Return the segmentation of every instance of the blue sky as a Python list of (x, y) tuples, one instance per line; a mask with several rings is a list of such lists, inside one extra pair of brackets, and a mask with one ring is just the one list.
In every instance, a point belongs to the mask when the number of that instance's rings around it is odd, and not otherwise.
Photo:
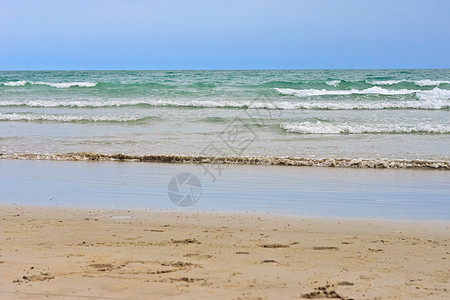
[(316, 69), (339, 68), (450, 68), (450, 0), (409, 1), (319, 0), (303, 1), (285, 0), (271, 1), (259, 0), (177, 1), (173, 0), (149, 1), (133, 0), (49, 1), (2, 0), (0, 4), (0, 70), (73, 69)]

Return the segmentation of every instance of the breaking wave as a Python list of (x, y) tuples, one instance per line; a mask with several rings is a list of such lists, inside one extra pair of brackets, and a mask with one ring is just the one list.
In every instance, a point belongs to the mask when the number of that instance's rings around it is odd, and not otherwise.
[(303, 134), (422, 134), (450, 134), (450, 126), (438, 124), (419, 124), (415, 125), (399, 124), (353, 124), (345, 123), (333, 124), (321, 122), (320, 121), (314, 122), (305, 121), (307, 122), (296, 122), (292, 123), (286, 122), (280, 124), (280, 127), (288, 132), (291, 132)]
[(15, 113), (7, 114), (0, 113), (0, 121), (38, 121), (61, 122), (133, 122), (142, 121), (154, 118), (156, 118), (151, 116), (142, 117), (138, 116), (90, 116), (68, 115), (61, 115), (47, 114), (43, 115), (31, 114), (19, 114)]
[(45, 82), (25, 81), (21, 80), (23, 81), (17, 81), (1, 82), (0, 84), (2, 84), (6, 86), (23, 86), (27, 84), (34, 85), (46, 85), (51, 87), (60, 88), (68, 88), (76, 86), (79, 87), (93, 87), (97, 85), (97, 83), (95, 82), (59, 82), (61, 83)]
[(327, 101), (320, 100), (300, 101), (228, 101), (222, 100), (218, 101), (210, 100), (150, 100), (142, 99), (102, 100), (98, 101), (80, 100), (71, 101), (49, 100), (5, 101), (0, 101), (0, 107), (17, 107), (52, 108), (64, 107), (71, 108), (91, 108), (114, 107), (132, 106), (145, 107), (173, 107), (196, 108), (261, 109), (286, 110), (306, 109), (307, 110), (370, 110), (393, 109), (416, 109), (433, 110), (450, 109), (450, 102), (448, 99), (450, 91), (445, 91), (441, 90), (437, 93), (435, 90), (417, 94), (418, 100), (386, 100), (380, 101), (346, 100), (334, 101), (331, 99)]
[(304, 97), (323, 96), (330, 95), (334, 96), (341, 95), (369, 95), (373, 94), (378, 95), (406, 95), (411, 94), (426, 95), (437, 95), (447, 99), (450, 97), (450, 90), (444, 90), (437, 88), (428, 91), (418, 90), (401, 89), (397, 90), (389, 90), (376, 86), (367, 89), (361, 90), (352, 89), (350, 90), (344, 90), (306, 89), (301, 90), (291, 89), (287, 89), (275, 88), (275, 90), (281, 94), (286, 95), (291, 95), (299, 97)]
[(337, 87), (341, 82), (341, 80), (333, 80), (331, 81), (326, 81), (326, 84), (330, 86)]
[(391, 85), (398, 84), (404, 82), (413, 83), (418, 86), (438, 86), (442, 84), (450, 84), (450, 81), (442, 80), (431, 80), (427, 79), (421, 80), (409, 80), (404, 79), (400, 80), (376, 80), (370, 81), (366, 80), (367, 83), (375, 85)]

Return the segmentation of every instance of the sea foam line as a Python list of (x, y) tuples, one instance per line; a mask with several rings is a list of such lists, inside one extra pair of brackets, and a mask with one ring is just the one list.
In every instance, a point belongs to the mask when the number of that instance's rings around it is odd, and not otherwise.
[(439, 134), (450, 134), (450, 126), (439, 124), (419, 124), (415, 125), (407, 124), (353, 124), (345, 123), (333, 124), (321, 122), (320, 121), (314, 122), (304, 121), (306, 122), (284, 122), (280, 124), (280, 127), (288, 132), (304, 134), (384, 134), (403, 134), (416, 133)]
[(22, 81), (18, 81), (0, 82), (0, 84), (7, 86), (23, 86), (27, 84), (27, 83), (33, 85), (46, 85), (51, 87), (60, 88), (67, 88), (75, 86), (82, 87), (93, 87), (97, 85), (97, 83), (95, 82), (59, 82), (61, 83), (44, 82), (26, 81), (20, 80)]
[(414, 85), (423, 86), (438, 86), (442, 84), (450, 84), (450, 81), (444, 80), (431, 80), (427, 79), (421, 80), (409, 80), (404, 79), (400, 80), (376, 80), (370, 81), (366, 80), (367, 83), (377, 85), (392, 85), (397, 84), (403, 82), (410, 82), (416, 84)]
[(370, 88), (362, 90), (350, 89), (352, 90), (345, 90), (305, 89), (301, 90), (291, 89), (287, 89), (275, 88), (275, 90), (281, 94), (286, 95), (291, 95), (302, 98), (309, 97), (331, 95), (329, 96), (350, 95), (402, 95), (415, 94), (418, 99), (423, 100), (446, 100), (450, 99), (450, 90), (442, 89), (436, 87), (432, 90), (410, 90), (406, 89), (394, 90), (390, 90), (375, 86), (375, 87)]
[(168, 155), (151, 155), (137, 156), (121, 154), (104, 154), (85, 152), (79, 153), (53, 154), (14, 154), (0, 153), (0, 159), (46, 160), (71, 161), (118, 161), (141, 162), (168, 163), (184, 163), (207, 164), (227, 164), (250, 165), (266, 165), (289, 166), (337, 167), (342, 168), (365, 168), (388, 169), (408, 169), (412, 168), (419, 169), (431, 169), (450, 170), (450, 161), (426, 160), (398, 160), (376, 159), (364, 159), (360, 158), (356, 159), (344, 158), (309, 158), (287, 157), (218, 157), (196, 156)]
[(342, 90), (310, 89), (304, 89), (300, 90), (285, 88), (274, 88), (278, 93), (285, 95), (293, 95), (299, 97), (323, 96), (328, 95), (336, 96), (341, 95), (382, 95), (405, 95), (410, 94), (427, 95), (434, 94), (439, 95), (448, 99), (450, 96), (450, 90), (445, 90), (437, 88), (428, 91), (418, 90), (408, 90), (408, 89), (390, 90), (386, 89), (376, 86), (370, 88), (362, 90), (353, 89), (349, 90)]
[(408, 82), (408, 80), (403, 79), (401, 80), (378, 80), (370, 81), (366, 80), (366, 84), (367, 83), (375, 85), (390, 85), (397, 84), (403, 82)]
[(24, 114), (19, 114), (15, 113), (7, 114), (0, 113), (0, 121), (42, 121), (65, 122), (122, 122), (128, 122), (146, 120), (144, 119), (153, 118), (150, 116), (145, 117), (137, 116), (90, 116), (68, 115), (46, 115)]
[(14, 101), (0, 101), (0, 107), (18, 107), (22, 106), (38, 108), (55, 108), (59, 107), (80, 108), (94, 108), (111, 107), (134, 106), (169, 107), (204, 108), (221, 108), (244, 109), (253, 109), (294, 110), (298, 109), (317, 110), (359, 110), (402, 109), (422, 109), (433, 110), (446, 109), (450, 108), (450, 102), (447, 94), (431, 93), (418, 95), (419, 100), (399, 100), (367, 101), (350, 101), (346, 100), (334, 101), (330, 99), (327, 101), (276, 101), (270, 102), (254, 101), (243, 101), (239, 102), (235, 101), (191, 100), (130, 100), (92, 101), (54, 101), (48, 100)]

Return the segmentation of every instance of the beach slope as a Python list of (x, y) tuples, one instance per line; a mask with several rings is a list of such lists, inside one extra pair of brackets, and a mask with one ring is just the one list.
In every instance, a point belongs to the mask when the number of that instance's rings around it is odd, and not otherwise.
[(62, 208), (11, 206), (0, 206), (0, 299), (148, 299), (152, 298), (191, 299), (205, 298), (234, 299), (299, 299), (304, 298), (371, 299), (448, 299), (450, 288), (450, 224), (446, 222), (420, 222), (280, 217), (254, 214), (213, 214), (143, 211), (94, 210)]

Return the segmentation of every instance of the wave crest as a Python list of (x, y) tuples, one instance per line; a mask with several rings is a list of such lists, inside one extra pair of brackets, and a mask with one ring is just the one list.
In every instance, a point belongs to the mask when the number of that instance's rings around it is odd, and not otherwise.
[(136, 100), (132, 100), (90, 101), (86, 100), (72, 101), (57, 101), (43, 100), (21, 101), (0, 101), (0, 107), (18, 107), (22, 106), (26, 107), (43, 108), (65, 107), (74, 108), (94, 108), (111, 107), (134, 106), (167, 107), (204, 108), (245, 109), (295, 110), (299, 109), (312, 110), (370, 110), (393, 109), (414, 109), (437, 110), (450, 108), (450, 102), (441, 98), (448, 98), (447, 93), (435, 92), (430, 91), (418, 94), (420, 100), (398, 101), (400, 100), (378, 101), (295, 101), (275, 101), (271, 102), (257, 101), (230, 101), (198, 100), (148, 100), (144, 99)]
[(22, 86), (26, 84), (28, 82), (26, 81), (12, 81), (8, 82), (3, 82), (2, 84), (6, 86)]
[(367, 83), (374, 85), (391, 85), (398, 84), (404, 82), (413, 83), (418, 86), (438, 86), (442, 84), (450, 84), (450, 81), (444, 80), (432, 80), (428, 79), (418, 80), (410, 80), (402, 79), (400, 80), (374, 80), (370, 81), (366, 80), (366, 84)]
[(76, 86), (81, 87), (93, 87), (97, 85), (97, 83), (95, 82), (62, 82), (58, 83), (48, 82), (23, 81), (11, 81), (7, 82), (1, 82), (0, 84), (2, 84), (6, 86), (23, 86), (27, 84), (36, 85), (46, 85), (51, 87), (60, 88), (67, 88)]
[(415, 125), (401, 124), (353, 124), (345, 123), (333, 124), (321, 122), (320, 121), (314, 122), (305, 121), (307, 122), (296, 122), (292, 123), (286, 122), (280, 124), (280, 127), (288, 132), (304, 134), (405, 134), (416, 133), (439, 134), (450, 134), (450, 126), (438, 124), (419, 124)]
[(417, 85), (422, 86), (437, 86), (443, 84), (450, 84), (450, 81), (442, 80), (430, 80), (426, 79), (424, 80), (420, 80), (413, 82)]
[(341, 82), (341, 80), (333, 80), (331, 81), (326, 81), (325, 83), (330, 86), (337, 87)]
[(44, 115), (28, 114), (16, 114), (18, 113), (4, 114), (0, 113), (0, 121), (39, 121), (62, 122), (134, 122), (146, 120), (155, 117), (147, 116), (90, 116), (68, 115), (58, 115), (48, 114)]
[(419, 92), (418, 90), (409, 90), (405, 89), (395, 90), (389, 90), (379, 87), (375, 86), (367, 89), (361, 90), (352, 89), (350, 90), (330, 90), (320, 89), (322, 90), (314, 89), (307, 89), (301, 90), (289, 89), (285, 89), (275, 88), (275, 90), (281, 94), (286, 95), (291, 95), (299, 97), (324, 96), (327, 95), (334, 95), (332, 96), (341, 95), (350, 95), (357, 94), (361, 95), (366, 94), (392, 95), (402, 95), (411, 94)]

